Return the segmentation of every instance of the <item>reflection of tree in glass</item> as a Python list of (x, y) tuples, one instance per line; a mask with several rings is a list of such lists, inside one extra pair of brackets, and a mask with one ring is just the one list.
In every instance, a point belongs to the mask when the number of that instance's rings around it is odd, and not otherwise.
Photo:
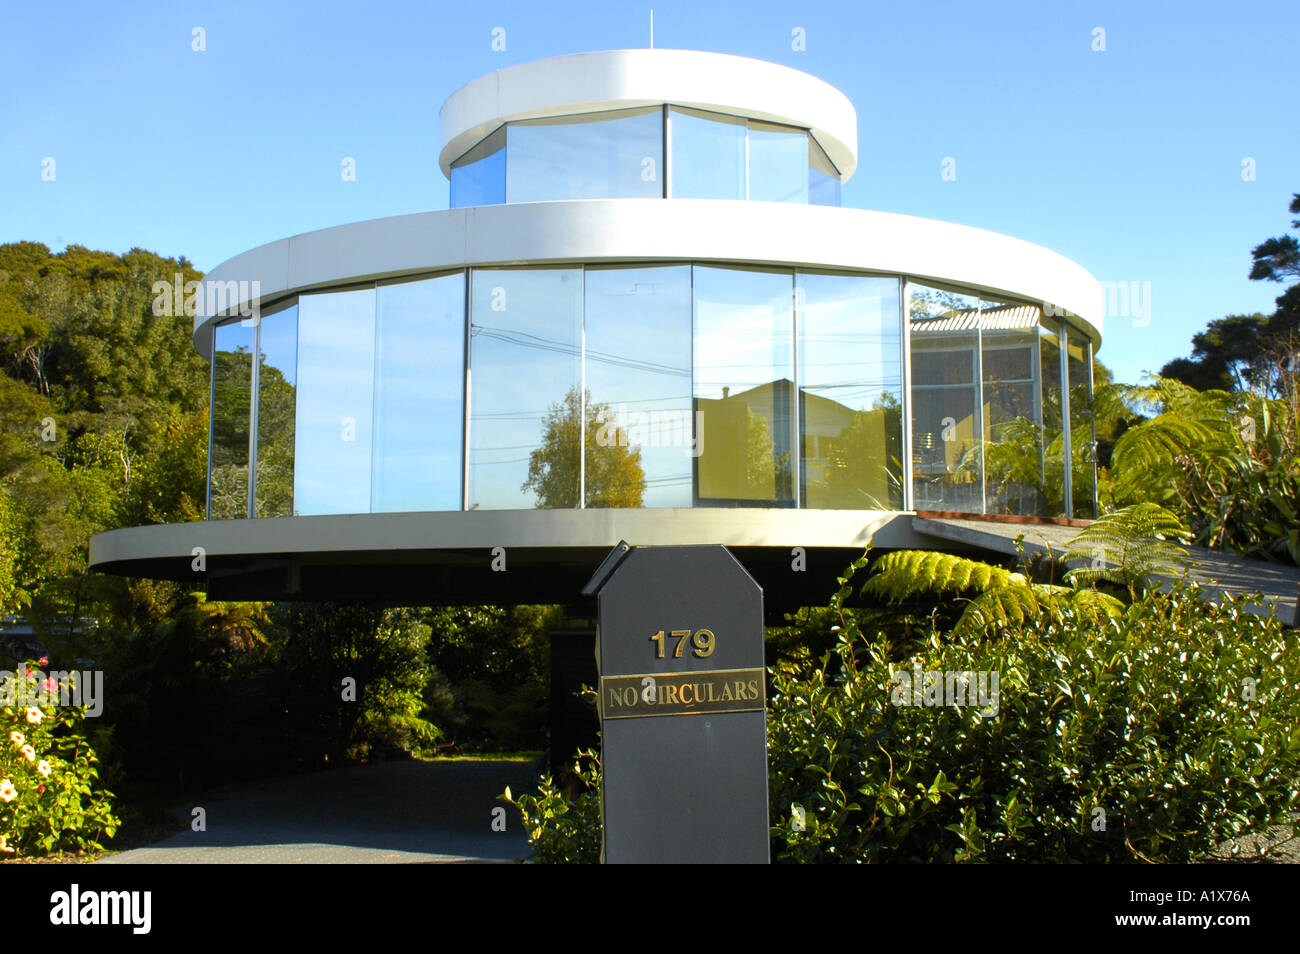
[(257, 478), (255, 512), (258, 517), (293, 516), (293, 502), (296, 388), (286, 380), (282, 369), (266, 364), (264, 355), (259, 377), (259, 402), (257, 452)]
[[(587, 393), (585, 421), (586, 460), (585, 477), (585, 506), (596, 508), (641, 507), (646, 483), (640, 448), (628, 446), (627, 429), (609, 427), (615, 416), (608, 404), (593, 403)], [(579, 390), (572, 387), (561, 403), (553, 404), (543, 423), (542, 445), (530, 453), (528, 478), (520, 489), (536, 493), (538, 508), (572, 508), (578, 505), (581, 444), (578, 422), (581, 416)]]
[(246, 346), (239, 346), (233, 351), (217, 351), (214, 356), (214, 404), (212, 430), (212, 464), (211, 511), (214, 519), (235, 519), (247, 517), (249, 425), (251, 394), (251, 358)]

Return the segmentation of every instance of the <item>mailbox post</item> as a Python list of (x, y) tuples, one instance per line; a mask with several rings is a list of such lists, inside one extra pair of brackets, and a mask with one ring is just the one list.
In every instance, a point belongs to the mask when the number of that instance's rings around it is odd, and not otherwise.
[(607, 863), (769, 863), (769, 845), (762, 590), (723, 545), (636, 547), (621, 543), (607, 558), (583, 592), (598, 596), (598, 652), (603, 782), (602, 788), (603, 860)]

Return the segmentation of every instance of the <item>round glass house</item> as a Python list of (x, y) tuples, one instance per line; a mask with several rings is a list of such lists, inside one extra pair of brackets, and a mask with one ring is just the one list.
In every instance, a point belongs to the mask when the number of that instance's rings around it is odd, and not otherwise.
[(91, 565), (107, 571), (182, 580), (202, 574), (214, 598), (354, 597), (400, 601), (566, 601), (620, 538), (636, 544), (726, 543), (760, 582), (802, 599), (790, 554), (837, 571), (873, 537), (878, 547), (931, 547), (909, 521), (918, 512), (1051, 518), (1095, 516), (1091, 357), (1101, 337), (1101, 292), (1086, 270), (1050, 251), (1003, 235), (926, 219), (840, 207), (841, 187), (857, 166), (856, 111), (840, 92), (808, 74), (751, 59), (690, 51), (632, 50), (559, 57), (506, 68), (465, 85), (442, 105), (440, 167), (450, 180), (450, 209), (356, 223), (283, 239), (238, 255), (208, 274), (194, 324), (194, 345), (212, 362), (208, 518), (204, 523), (128, 528), (94, 538)]

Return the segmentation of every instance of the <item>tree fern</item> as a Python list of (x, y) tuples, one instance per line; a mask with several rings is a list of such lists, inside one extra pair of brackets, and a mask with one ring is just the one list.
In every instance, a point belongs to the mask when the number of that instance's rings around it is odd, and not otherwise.
[(1042, 605), (1034, 585), (1027, 582), (1016, 581), (987, 590), (971, 601), (951, 632), (954, 637), (963, 637), (979, 635), (992, 625), (1011, 624), (1020, 624), (1042, 612)]
[(876, 562), (874, 573), (862, 588), (862, 594), (881, 597), (891, 602), (898, 603), (920, 595), (947, 595), (986, 590), (993, 586), (1006, 586), (1013, 582), (1013, 573), (1002, 568), (945, 553), (921, 551), (899, 551), (881, 556)]
[(880, 557), (876, 562), (873, 574), (863, 586), (861, 593), (898, 603), (917, 597), (970, 596), (967, 605), (953, 627), (952, 635), (957, 638), (978, 637), (991, 627), (1021, 623), (1051, 607), (1074, 610), (1096, 620), (1117, 616), (1125, 609), (1118, 599), (1092, 590), (1032, 583), (1022, 574), (952, 554), (918, 551), (898, 551)]
[(1187, 539), (1189, 531), (1177, 516), (1157, 504), (1146, 502), (1127, 507), (1101, 518), (1075, 537), (1066, 548), (1064, 558), (1067, 563), (1083, 562), (1066, 576), (1072, 583), (1106, 581), (1127, 587), (1134, 596), (1151, 576), (1176, 576), (1185, 563), (1189, 551), (1169, 539)]

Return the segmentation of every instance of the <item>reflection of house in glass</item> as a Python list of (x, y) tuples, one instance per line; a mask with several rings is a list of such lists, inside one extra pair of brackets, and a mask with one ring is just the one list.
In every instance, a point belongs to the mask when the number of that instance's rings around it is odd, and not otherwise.
[[(203, 526), (134, 528), (97, 537), (91, 562), (107, 570), (190, 579), (193, 546), (204, 547), (208, 590), (218, 596), (532, 600), (564, 598), (619, 538), (640, 544), (727, 543), (756, 575), (788, 568), (791, 547), (820, 550), (836, 561), (874, 536), (877, 546), (925, 546), (903, 517), (919, 509), (1046, 518), (1094, 514), (1091, 354), (1100, 341), (1100, 292), (1085, 270), (1047, 250), (995, 233), (913, 217), (841, 208), (841, 187), (857, 168), (857, 115), (845, 96), (816, 78), (776, 64), (691, 51), (633, 50), (562, 57), (509, 67), (461, 87), (442, 105), (440, 168), (450, 181), (450, 208), (318, 230), (244, 252), (207, 276), (260, 295), (195, 319), (195, 344), (213, 366), (208, 520)], [(480, 575), (482, 549), (505, 548), (535, 571), (499, 579)]]

